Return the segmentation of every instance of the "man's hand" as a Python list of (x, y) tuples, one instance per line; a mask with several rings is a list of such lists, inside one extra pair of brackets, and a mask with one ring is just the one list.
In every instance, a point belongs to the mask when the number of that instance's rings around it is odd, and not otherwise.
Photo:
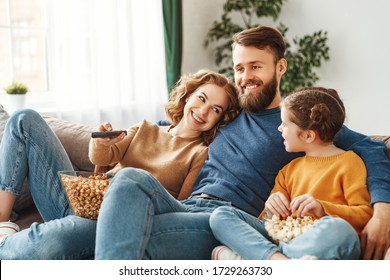
[(362, 231), (361, 242), (362, 258), (367, 260), (372, 259), (376, 260), (383, 259), (389, 247), (390, 249), (390, 203), (379, 202), (374, 204), (373, 210), (373, 216)]

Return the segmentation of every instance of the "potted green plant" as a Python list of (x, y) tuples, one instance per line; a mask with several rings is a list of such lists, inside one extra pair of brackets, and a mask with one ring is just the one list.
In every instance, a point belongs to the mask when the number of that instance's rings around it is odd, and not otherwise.
[(9, 109), (11, 112), (24, 107), (25, 103), (25, 98), (26, 94), (29, 90), (29, 88), (24, 83), (16, 81), (13, 81), (8, 87), (4, 88), (5, 91), (8, 96), (8, 104)]

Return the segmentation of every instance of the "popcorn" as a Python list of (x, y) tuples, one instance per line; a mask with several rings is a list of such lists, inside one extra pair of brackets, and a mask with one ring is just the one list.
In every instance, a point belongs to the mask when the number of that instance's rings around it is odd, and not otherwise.
[(89, 176), (88, 178), (80, 176), (76, 176), (60, 175), (61, 180), (64, 188), (68, 197), (70, 204), (75, 214), (75, 215), (86, 218), (96, 220), (98, 216), (100, 207), (105, 193), (108, 187), (110, 181), (107, 177), (103, 175), (99, 175)]
[(302, 218), (294, 218), (290, 216), (287, 217), (286, 220), (281, 220), (277, 215), (273, 215), (271, 219), (265, 219), (264, 226), (270, 236), (275, 242), (277, 245), (281, 242), (287, 242), (292, 239), (303, 233), (307, 230), (316, 222), (313, 218), (309, 216), (305, 216)]

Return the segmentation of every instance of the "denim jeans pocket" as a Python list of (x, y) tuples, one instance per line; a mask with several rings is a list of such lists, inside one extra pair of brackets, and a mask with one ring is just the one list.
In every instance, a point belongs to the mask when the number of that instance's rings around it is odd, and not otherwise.
[(215, 209), (221, 206), (231, 206), (231, 202), (222, 201), (209, 199), (199, 198), (188, 198), (190, 199), (183, 200), (182, 203), (186, 208), (188, 212), (193, 212), (191, 213), (200, 212), (208, 212), (210, 213)]

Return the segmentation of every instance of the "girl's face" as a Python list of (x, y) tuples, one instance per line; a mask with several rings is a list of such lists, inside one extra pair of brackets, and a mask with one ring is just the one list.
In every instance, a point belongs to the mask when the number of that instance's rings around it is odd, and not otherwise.
[(214, 127), (221, 118), (228, 107), (229, 101), (228, 95), (223, 88), (213, 84), (205, 84), (201, 86), (187, 98), (185, 107), (184, 108), (184, 114), (182, 120), (188, 130), (201, 133), (209, 130)]
[(283, 137), (285, 141), (284, 142), (285, 148), (287, 152), (301, 152), (305, 151), (306, 142), (304, 140), (301, 135), (302, 135), (302, 130), (296, 124), (291, 121), (290, 114), (289, 110), (285, 108), (282, 104), (281, 109), (281, 118), (282, 122), (278, 129), (282, 134), (282, 138)]

